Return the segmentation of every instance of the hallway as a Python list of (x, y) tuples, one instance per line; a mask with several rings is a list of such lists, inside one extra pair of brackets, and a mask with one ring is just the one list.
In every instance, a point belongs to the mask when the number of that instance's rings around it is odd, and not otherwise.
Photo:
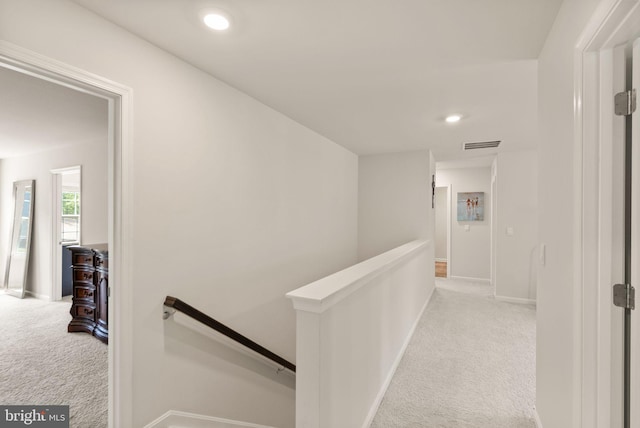
[(436, 278), (436, 289), (396, 372), (372, 425), (373, 428), (411, 427), (476, 428), (490, 427), (519, 428), (534, 428), (535, 380), (535, 307), (496, 301), (489, 285)]

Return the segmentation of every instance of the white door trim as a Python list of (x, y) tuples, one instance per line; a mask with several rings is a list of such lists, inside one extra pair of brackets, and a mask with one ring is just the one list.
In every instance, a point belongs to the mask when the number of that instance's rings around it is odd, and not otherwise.
[(616, 423), (618, 416), (612, 384), (615, 380), (611, 374), (613, 360), (617, 358), (616, 339), (612, 330), (611, 286), (620, 274), (614, 241), (619, 238), (612, 227), (616, 214), (613, 207), (616, 203), (610, 190), (620, 179), (614, 166), (616, 153), (611, 148), (614, 129), (612, 115), (613, 47), (632, 38), (637, 29), (635, 23), (640, 16), (640, 0), (604, 0), (597, 7), (576, 45), (574, 56), (574, 135), (575, 165), (574, 186), (576, 198), (574, 202), (574, 255), (574, 301), (578, 303), (574, 315), (574, 403), (573, 414), (574, 426), (583, 428), (621, 426)]
[(497, 253), (498, 231), (497, 225), (498, 217), (498, 191), (497, 193), (498, 172), (497, 157), (492, 161), (491, 176), (491, 196), (490, 229), (490, 279), (493, 295), (496, 296), (497, 284)]
[(132, 90), (120, 84), (5, 41), (0, 40), (0, 66), (8, 68), (76, 90), (106, 99), (109, 108), (108, 169), (108, 241), (110, 253), (110, 280), (109, 329), (109, 428), (132, 426), (132, 342), (131, 328), (132, 322), (132, 243), (132, 219), (133, 209), (131, 183), (133, 162), (132, 149), (133, 142), (132, 125)]

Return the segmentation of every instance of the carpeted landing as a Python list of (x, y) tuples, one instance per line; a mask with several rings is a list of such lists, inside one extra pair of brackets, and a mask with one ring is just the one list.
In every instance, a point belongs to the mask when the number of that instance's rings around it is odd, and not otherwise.
[(437, 279), (434, 294), (417, 328), (372, 424), (371, 428), (428, 428), (432, 427), (455, 428), (535, 428), (534, 414), (535, 396), (535, 306), (496, 301), (491, 295), (491, 289), (484, 285), (451, 280)]
[(108, 347), (90, 335), (83, 333), (67, 333), (67, 326), (71, 318), (69, 314), (70, 301), (49, 302), (31, 298), (20, 299), (0, 293), (0, 405), (70, 405), (70, 428), (107, 428)]

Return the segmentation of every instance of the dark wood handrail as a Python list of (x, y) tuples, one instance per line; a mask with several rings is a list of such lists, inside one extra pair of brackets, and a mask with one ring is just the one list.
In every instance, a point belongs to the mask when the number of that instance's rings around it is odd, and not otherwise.
[(215, 330), (233, 340), (241, 344), (259, 354), (271, 360), (295, 373), (297, 367), (292, 363), (272, 352), (248, 338), (193, 307), (186, 303), (172, 296), (167, 296), (165, 300), (164, 305), (172, 308), (183, 313)]

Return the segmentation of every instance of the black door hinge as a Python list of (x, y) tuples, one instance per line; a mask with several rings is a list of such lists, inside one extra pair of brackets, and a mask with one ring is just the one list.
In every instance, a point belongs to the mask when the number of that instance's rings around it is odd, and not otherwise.
[(615, 95), (614, 100), (614, 110), (616, 115), (621, 116), (629, 116), (635, 112), (636, 108), (636, 90), (634, 89), (629, 91), (621, 92)]
[(629, 284), (617, 284), (613, 286), (613, 302), (615, 306), (621, 307), (627, 309), (635, 309), (635, 291), (634, 287)]

